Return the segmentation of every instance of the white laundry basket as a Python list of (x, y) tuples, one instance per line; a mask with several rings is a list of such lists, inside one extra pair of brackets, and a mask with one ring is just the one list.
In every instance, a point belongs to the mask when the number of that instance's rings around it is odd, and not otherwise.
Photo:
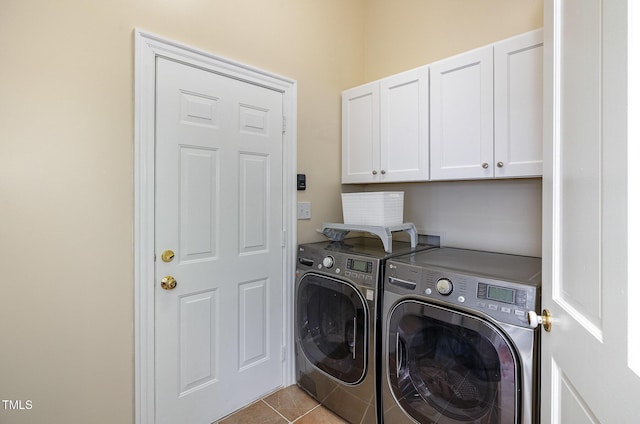
[(345, 224), (358, 225), (383, 226), (390, 226), (399, 225), (403, 223), (404, 192), (361, 192), (357, 193), (342, 193), (343, 220)]

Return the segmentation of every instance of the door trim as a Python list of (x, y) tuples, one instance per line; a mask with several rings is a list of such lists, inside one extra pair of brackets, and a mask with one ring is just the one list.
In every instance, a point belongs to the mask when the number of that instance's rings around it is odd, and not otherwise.
[[(135, 369), (134, 374), (135, 424), (155, 424), (155, 336), (154, 331), (155, 301), (154, 297), (155, 271), (154, 255), (155, 203), (155, 93), (156, 57), (161, 56), (223, 75), (279, 91), (283, 94), (283, 112), (286, 119), (286, 129), (283, 122), (283, 250), (283, 282), (294, 281), (295, 258), (297, 238), (296, 203), (297, 81), (243, 64), (146, 32), (135, 29), (134, 110), (134, 329)], [(284, 308), (283, 349), (283, 382), (288, 385), (294, 382), (293, 321), (293, 284), (283, 283)]]

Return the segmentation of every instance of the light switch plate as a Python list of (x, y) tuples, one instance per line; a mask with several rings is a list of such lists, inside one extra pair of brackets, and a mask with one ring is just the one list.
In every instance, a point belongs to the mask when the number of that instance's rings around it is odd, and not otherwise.
[(306, 220), (311, 219), (311, 202), (298, 202), (297, 205), (297, 219), (300, 220)]

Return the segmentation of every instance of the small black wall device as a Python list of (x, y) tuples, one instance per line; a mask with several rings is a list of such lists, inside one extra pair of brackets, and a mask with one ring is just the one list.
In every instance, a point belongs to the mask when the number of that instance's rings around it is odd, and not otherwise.
[(298, 191), (302, 191), (306, 190), (306, 175), (304, 174), (297, 174), (297, 189)]

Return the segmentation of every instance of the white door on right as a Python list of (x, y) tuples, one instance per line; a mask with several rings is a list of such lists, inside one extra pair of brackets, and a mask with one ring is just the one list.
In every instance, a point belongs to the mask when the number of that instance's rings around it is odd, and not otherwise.
[(634, 357), (640, 353), (632, 342), (639, 329), (631, 325), (637, 302), (629, 298), (632, 285), (628, 272), (629, 261), (640, 260), (628, 256), (627, 175), (627, 1), (605, 0), (545, 0), (545, 107), (543, 203), (543, 307), (552, 313), (551, 332), (542, 331), (541, 423), (548, 424), (608, 423), (613, 424), (640, 423), (640, 377), (634, 369)]

